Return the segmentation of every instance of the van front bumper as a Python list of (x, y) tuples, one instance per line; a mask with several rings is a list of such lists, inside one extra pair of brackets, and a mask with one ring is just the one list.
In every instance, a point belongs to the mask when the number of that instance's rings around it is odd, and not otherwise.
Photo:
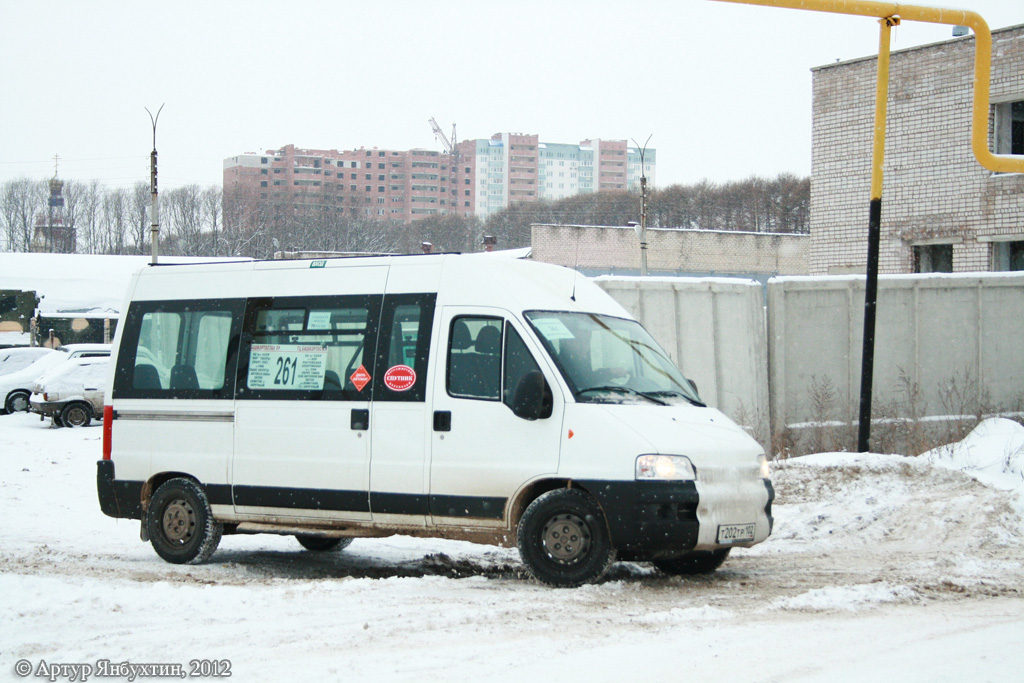
[[(692, 481), (644, 481), (624, 482), (595, 480), (577, 482), (597, 498), (606, 516), (613, 546), (618, 550), (639, 556), (663, 554), (693, 549), (698, 543), (701, 527), (698, 511), (701, 500), (696, 483)], [(769, 532), (772, 524), (771, 507), (775, 494), (770, 480), (762, 479), (767, 495), (767, 503), (761, 513), (767, 517)]]

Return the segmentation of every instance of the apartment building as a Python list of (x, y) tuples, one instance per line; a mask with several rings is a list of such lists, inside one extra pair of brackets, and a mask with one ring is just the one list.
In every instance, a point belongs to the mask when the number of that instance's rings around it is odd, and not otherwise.
[(407, 223), (419, 217), (449, 212), (451, 198), (451, 173), (449, 155), (427, 150), (400, 151), (374, 148), (346, 151), (301, 149), (288, 145), (277, 150), (270, 150), (263, 154), (245, 154), (225, 159), (223, 176), (225, 201), (251, 202), (262, 201), (275, 205), (306, 206), (314, 205), (340, 215), (372, 216)]
[(587, 139), (577, 144), (541, 142), (537, 134), (497, 133), (490, 138), (457, 142), (452, 154), (420, 149), (402, 151), (375, 148), (346, 151), (296, 148), (293, 144), (261, 154), (242, 154), (224, 160), (223, 179), (225, 203), (264, 202), (277, 206), (314, 206), (341, 215), (371, 217), (408, 223), (431, 215), (456, 214), (485, 218), (513, 204), (568, 197), (582, 193), (624, 191), (638, 187), (643, 174), (653, 186), (656, 172), (656, 150), (646, 149), (642, 166), (640, 152), (622, 140)]

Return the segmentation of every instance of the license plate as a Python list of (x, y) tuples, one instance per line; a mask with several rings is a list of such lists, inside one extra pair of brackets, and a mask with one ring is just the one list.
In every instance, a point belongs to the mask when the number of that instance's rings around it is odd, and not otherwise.
[(755, 523), (748, 523), (746, 524), (718, 525), (718, 543), (725, 544), (739, 542), (753, 541), (755, 537)]

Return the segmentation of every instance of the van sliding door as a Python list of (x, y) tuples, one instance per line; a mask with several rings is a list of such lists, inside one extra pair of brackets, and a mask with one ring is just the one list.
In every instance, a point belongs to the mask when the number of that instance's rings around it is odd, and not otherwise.
[(374, 387), (371, 377), (383, 296), (376, 295), (270, 297), (249, 299), (246, 309), (238, 372), (232, 488), (235, 512), (243, 519), (303, 518), (309, 520), (370, 520), (369, 495), (370, 458), (369, 413)]

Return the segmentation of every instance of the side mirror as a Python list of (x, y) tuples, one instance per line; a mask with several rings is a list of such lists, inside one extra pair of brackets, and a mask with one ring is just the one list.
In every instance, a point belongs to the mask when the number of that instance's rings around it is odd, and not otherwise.
[(519, 381), (514, 391), (510, 407), (513, 413), (518, 417), (529, 420), (544, 419), (551, 416), (553, 407), (553, 400), (551, 390), (541, 372), (537, 370), (532, 370), (523, 375)]
[(693, 380), (689, 378), (685, 378), (686, 380), (691, 386), (695, 394), (699, 396), (699, 393), (697, 385)]

